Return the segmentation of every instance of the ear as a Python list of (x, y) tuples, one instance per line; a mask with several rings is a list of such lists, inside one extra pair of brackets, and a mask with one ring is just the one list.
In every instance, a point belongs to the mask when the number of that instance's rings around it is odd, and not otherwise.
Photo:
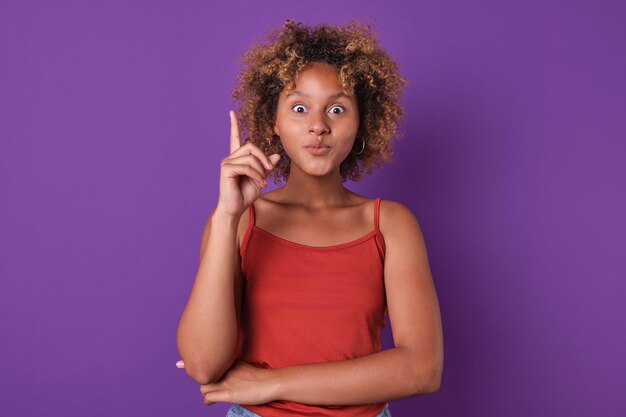
[(279, 137), (280, 135), (278, 128), (276, 124), (276, 119), (274, 119), (273, 130), (274, 134), (278, 135)]
[(364, 134), (363, 130), (364, 130), (360, 124), (357, 130), (357, 133), (355, 137), (355, 139), (361, 137), (363, 137), (363, 132)]

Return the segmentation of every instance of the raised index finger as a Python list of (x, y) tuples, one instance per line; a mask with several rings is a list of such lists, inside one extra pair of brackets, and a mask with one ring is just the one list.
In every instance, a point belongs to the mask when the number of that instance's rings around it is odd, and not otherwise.
[(231, 154), (235, 151), (241, 147), (240, 135), (237, 117), (234, 111), (231, 110), (229, 113), (230, 115), (230, 120), (231, 124), (230, 131), (230, 152)]

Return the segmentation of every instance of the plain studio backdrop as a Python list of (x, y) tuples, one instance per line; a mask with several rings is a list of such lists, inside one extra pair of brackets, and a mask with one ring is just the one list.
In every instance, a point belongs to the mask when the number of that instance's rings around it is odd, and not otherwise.
[[(439, 393), (390, 402), (393, 416), (484, 417), (619, 416), (626, 410), (625, 224), (626, 8), (625, 1), (491, 0), (258, 2), (160, 1), (1, 1), (0, 9), (0, 415), (9, 417), (44, 416), (224, 416), (228, 405), (203, 406), (198, 386), (176, 367), (175, 329), (196, 273), (201, 230), (218, 197), (219, 162), (227, 155), (231, 96), (243, 51), (289, 17), (307, 23), (345, 23), (352, 19), (372, 21), (384, 48), (396, 59), (409, 83), (403, 98), (406, 114), (392, 164), (348, 188), (368, 196), (400, 201), (412, 209), (422, 225), (442, 312), (446, 363)], [(389, 325), (384, 332), (384, 348), (393, 347)]]

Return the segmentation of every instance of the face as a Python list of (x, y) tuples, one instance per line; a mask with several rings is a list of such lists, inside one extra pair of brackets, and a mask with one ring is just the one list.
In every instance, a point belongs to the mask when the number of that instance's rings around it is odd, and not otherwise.
[(296, 76), (294, 89), (282, 91), (279, 96), (274, 131), (280, 138), (285, 151), (291, 160), (290, 176), (297, 169), (314, 176), (338, 175), (341, 162), (347, 157), (352, 149), (359, 127), (359, 114), (356, 96), (346, 95), (341, 86), (338, 69), (332, 65), (321, 63), (310, 63)]

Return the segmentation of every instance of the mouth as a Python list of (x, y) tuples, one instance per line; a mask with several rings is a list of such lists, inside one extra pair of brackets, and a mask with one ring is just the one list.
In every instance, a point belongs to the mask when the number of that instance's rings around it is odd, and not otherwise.
[(304, 148), (310, 153), (317, 156), (323, 155), (327, 153), (330, 149), (330, 147), (323, 146), (321, 147), (313, 147), (309, 146)]

